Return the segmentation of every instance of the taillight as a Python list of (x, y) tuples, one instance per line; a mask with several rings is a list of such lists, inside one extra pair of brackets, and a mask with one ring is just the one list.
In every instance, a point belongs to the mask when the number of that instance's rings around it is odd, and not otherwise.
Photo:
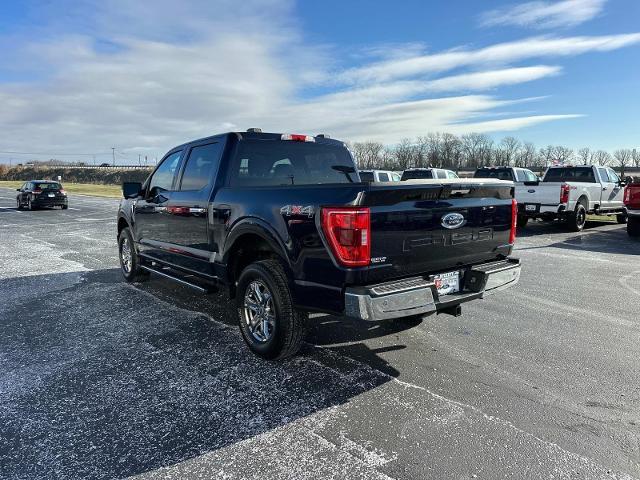
[(628, 187), (627, 187), (624, 192), (624, 197), (623, 201), (625, 205), (628, 205), (630, 203), (631, 195), (631, 189)]
[(566, 184), (562, 184), (561, 186), (560, 199), (560, 203), (568, 203), (569, 199), (570, 189), (570, 185)]
[(509, 241), (510, 244), (514, 244), (516, 238), (517, 218), (518, 212), (518, 208), (516, 199), (512, 199), (511, 222), (511, 227)]
[(31, 192), (34, 194), (38, 194), (42, 193), (42, 192), (41, 188), (36, 188)]
[(59, 192), (61, 194), (66, 195), (66, 191), (64, 189), (60, 189)]
[(281, 140), (285, 140), (303, 142), (315, 142), (315, 138), (311, 136), (299, 134), (284, 134), (282, 135), (281, 136)]
[(353, 267), (366, 266), (370, 264), (370, 208), (321, 208), (321, 222), (322, 228), (337, 262), (345, 266)]

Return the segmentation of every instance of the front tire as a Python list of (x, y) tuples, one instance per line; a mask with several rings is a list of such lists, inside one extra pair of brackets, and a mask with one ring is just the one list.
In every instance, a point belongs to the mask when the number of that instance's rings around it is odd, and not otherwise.
[(307, 313), (294, 309), (286, 275), (282, 266), (277, 260), (263, 260), (251, 264), (243, 270), (238, 280), (236, 298), (240, 331), (245, 342), (253, 353), (266, 359), (282, 359), (296, 354), (301, 347), (306, 331)]
[(146, 271), (140, 268), (140, 258), (136, 251), (130, 229), (127, 227), (122, 230), (118, 238), (119, 258), (122, 274), (127, 282), (132, 282), (144, 280), (149, 277), (149, 272)]
[(616, 215), (617, 224), (626, 224), (628, 220), (628, 218), (626, 214), (620, 214)]
[(633, 238), (637, 238), (640, 237), (640, 217), (630, 217), (628, 218), (627, 227), (627, 232), (629, 236)]
[(19, 198), (17, 198), (17, 210), (22, 210), (23, 206), (22, 208), (22, 203), (21, 203)]
[(64, 210), (68, 209), (68, 204), (65, 204), (61, 205), (61, 208)]
[(35, 210), (35, 207), (33, 206), (31, 198), (29, 197), (27, 201), (27, 210), (31, 211)]
[(576, 207), (574, 212), (571, 213), (568, 218), (569, 229), (574, 232), (578, 232), (582, 231), (584, 227), (586, 222), (586, 218), (587, 214), (586, 209), (583, 204), (579, 203)]

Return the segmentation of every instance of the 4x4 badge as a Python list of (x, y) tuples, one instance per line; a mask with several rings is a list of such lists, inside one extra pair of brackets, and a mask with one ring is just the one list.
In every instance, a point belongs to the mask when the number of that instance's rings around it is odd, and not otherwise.
[(313, 206), (288, 205), (286, 205), (280, 208), (280, 213), (285, 216), (292, 216), (296, 215), (307, 216), (308, 218), (312, 218), (314, 214), (314, 210)]

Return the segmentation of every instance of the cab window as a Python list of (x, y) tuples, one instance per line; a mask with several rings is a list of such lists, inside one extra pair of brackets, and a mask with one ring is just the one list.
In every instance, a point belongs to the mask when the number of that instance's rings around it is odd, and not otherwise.
[(380, 172), (378, 173), (379, 181), (382, 182), (387, 182), (390, 180), (388, 174), (384, 172)]
[(598, 168), (598, 171), (600, 176), (601, 182), (605, 182), (604, 183), (611, 181), (609, 179), (609, 176), (606, 168)]
[(181, 151), (170, 154), (164, 159), (154, 173), (149, 183), (149, 189), (148, 187), (149, 196), (155, 196), (160, 192), (172, 189), (176, 172), (178, 168), (181, 155)]
[(221, 143), (210, 144), (193, 147), (190, 152), (184, 170), (181, 182), (180, 190), (199, 190), (210, 184), (217, 170), (221, 149)]
[(447, 178), (454, 179), (460, 178), (459, 177), (455, 172), (451, 171), (447, 171)]
[(620, 178), (618, 176), (616, 172), (609, 168), (607, 168), (608, 178), (609, 176), (609, 181), (613, 183), (618, 183), (620, 182)]

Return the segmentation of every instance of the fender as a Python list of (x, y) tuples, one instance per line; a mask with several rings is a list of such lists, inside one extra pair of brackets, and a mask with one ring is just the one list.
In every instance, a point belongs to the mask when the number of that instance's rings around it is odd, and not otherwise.
[(267, 242), (273, 251), (277, 253), (286, 263), (287, 268), (292, 270), (291, 259), (284, 242), (273, 227), (265, 221), (256, 217), (244, 217), (235, 222), (232, 226), (226, 238), (222, 253), (222, 258), (225, 265), (229, 264), (229, 256), (234, 244), (239, 237), (245, 234), (255, 234)]

